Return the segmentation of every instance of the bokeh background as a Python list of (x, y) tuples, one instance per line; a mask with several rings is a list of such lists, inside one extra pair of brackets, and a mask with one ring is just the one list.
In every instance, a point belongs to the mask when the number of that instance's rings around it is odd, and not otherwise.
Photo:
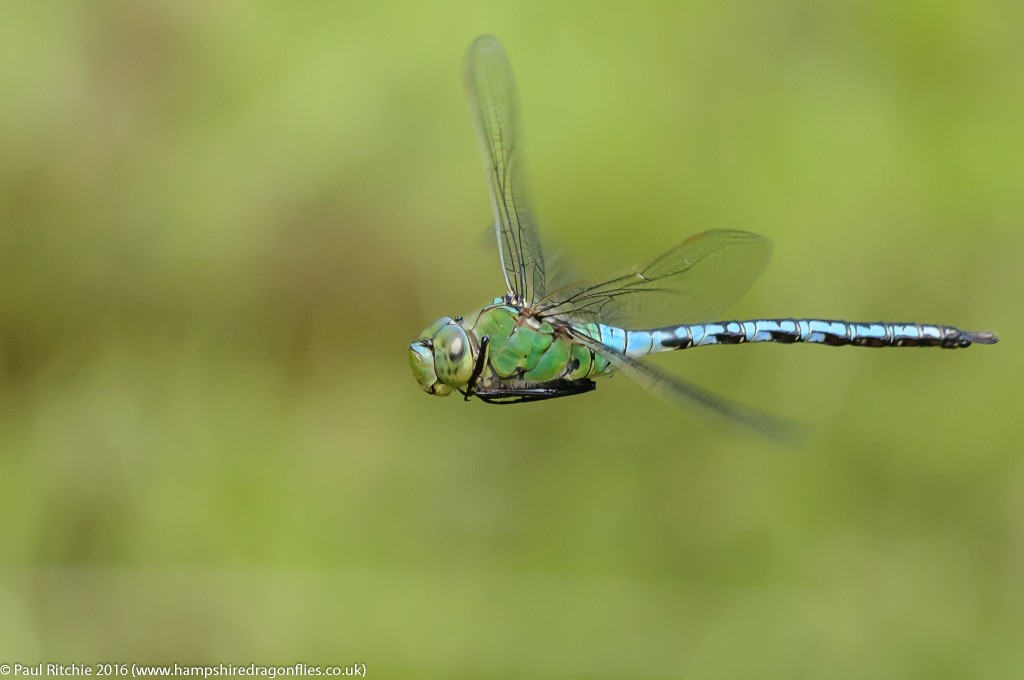
[[(365, 664), (371, 677), (655, 677), (1008, 678), (1024, 669), (1024, 474), (1020, 351), (1024, 198), (1024, 4), (1000, 2), (371, 3), (41, 2), (4, 3), (0, 63), (0, 661)], [(485, 31), (501, 37), (518, 76), (533, 197), (543, 230), (592, 274), (640, 261), (705, 228), (744, 228), (773, 238), (774, 263), (734, 314), (932, 321), (1000, 332), (1002, 344), (959, 351), (762, 346), (713, 348), (665, 357), (660, 364), (711, 389), (809, 425), (808, 444), (795, 450), (758, 439), (714, 419), (675, 410), (620, 376), (575, 399), (504, 408), (424, 396), (408, 373), (406, 345), (438, 315), (466, 313), (503, 290), (494, 252), (480, 245), (491, 212), (461, 80), (463, 50)]]

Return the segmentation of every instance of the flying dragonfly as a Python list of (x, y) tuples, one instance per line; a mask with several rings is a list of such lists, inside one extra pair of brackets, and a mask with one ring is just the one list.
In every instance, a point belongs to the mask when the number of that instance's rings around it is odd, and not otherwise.
[(998, 338), (991, 332), (969, 331), (946, 325), (905, 322), (858, 322), (818, 319), (770, 319), (703, 321), (720, 315), (752, 285), (766, 267), (772, 249), (769, 239), (746, 231), (716, 230), (694, 235), (646, 264), (603, 278), (550, 290), (539, 236), (525, 184), (519, 140), (518, 101), (511, 67), (503, 48), (494, 37), (485, 35), (474, 40), (465, 57), (465, 81), (479, 138), (494, 214), (494, 228), (507, 292), (472, 313), (459, 317), (442, 317), (426, 328), (409, 348), (409, 362), (416, 380), (427, 394), (445, 396), (457, 391), (468, 400), (473, 397), (492, 404), (522, 403), (581, 394), (595, 389), (594, 379), (618, 371), (671, 402), (685, 406), (696, 405), (773, 436), (787, 429), (786, 421), (716, 395), (643, 360), (648, 354), (712, 345), (730, 345), (756, 342), (811, 343), (834, 346), (967, 348), (972, 344), (994, 344)]

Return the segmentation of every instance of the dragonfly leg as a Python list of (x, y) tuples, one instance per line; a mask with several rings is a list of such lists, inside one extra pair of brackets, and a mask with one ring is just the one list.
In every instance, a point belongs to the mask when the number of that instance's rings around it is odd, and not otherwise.
[(532, 402), (577, 395), (594, 390), (596, 386), (593, 380), (585, 379), (569, 380), (560, 379), (542, 383), (514, 387), (498, 388), (476, 392), (475, 396), (485, 403), (502, 405)]
[(481, 339), (476, 363), (470, 377), (465, 390), (459, 390), (464, 396), (464, 400), (467, 401), (474, 397), (476, 384), (481, 375), (487, 359), (487, 352), (489, 345), (489, 336), (483, 336)]

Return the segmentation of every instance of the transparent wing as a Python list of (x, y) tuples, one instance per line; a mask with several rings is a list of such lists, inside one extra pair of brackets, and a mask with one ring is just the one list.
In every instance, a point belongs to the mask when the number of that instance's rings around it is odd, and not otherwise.
[(468, 50), (465, 60), (465, 80), (481, 145), (485, 171), (490, 180), (490, 189), (495, 218), (495, 228), (503, 272), (509, 292), (514, 294), (524, 303), (529, 304), (544, 297), (546, 288), (544, 260), (530, 204), (524, 184), (522, 155), (519, 147), (518, 106), (514, 79), (509, 61), (501, 45), (493, 36), (478, 37)]
[(660, 369), (650, 363), (629, 357), (581, 333), (573, 331), (573, 337), (580, 343), (604, 357), (617, 369), (635, 382), (672, 404), (686, 408), (697, 406), (704, 410), (740, 424), (770, 439), (795, 446), (800, 444), (805, 433), (801, 425), (722, 397)]
[(745, 292), (763, 272), (771, 255), (771, 243), (767, 238), (748, 232), (728, 230), (706, 231), (690, 238), (648, 263), (616, 274), (606, 279), (572, 286), (553, 292), (539, 306), (544, 314), (559, 314), (582, 320), (637, 327), (650, 327), (711, 320), (723, 312)]

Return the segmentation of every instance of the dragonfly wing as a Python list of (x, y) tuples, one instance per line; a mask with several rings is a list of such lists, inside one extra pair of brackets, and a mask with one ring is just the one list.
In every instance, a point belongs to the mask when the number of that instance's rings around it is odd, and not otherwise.
[(514, 294), (526, 305), (544, 297), (546, 286), (544, 262), (541, 247), (525, 187), (522, 154), (518, 146), (519, 141), (518, 102), (513, 74), (507, 57), (499, 42), (493, 36), (480, 36), (470, 47), (465, 58), (465, 80), (480, 141), (485, 171), (490, 180), (490, 191), (495, 217), (495, 229), (504, 275), (509, 292)]
[(575, 285), (552, 293), (541, 306), (544, 314), (557, 314), (581, 320), (646, 327), (702, 321), (717, 317), (746, 291), (762, 273), (771, 255), (771, 243), (767, 238), (749, 232), (730, 230), (714, 230), (693, 236), (648, 263), (597, 281)]
[(698, 406), (704, 410), (740, 424), (770, 439), (793, 445), (799, 444), (803, 432), (800, 426), (790, 421), (722, 397), (660, 369), (648, 362), (629, 357), (578, 331), (572, 331), (576, 341), (606, 358), (613, 366), (635, 382), (672, 404), (686, 408)]

